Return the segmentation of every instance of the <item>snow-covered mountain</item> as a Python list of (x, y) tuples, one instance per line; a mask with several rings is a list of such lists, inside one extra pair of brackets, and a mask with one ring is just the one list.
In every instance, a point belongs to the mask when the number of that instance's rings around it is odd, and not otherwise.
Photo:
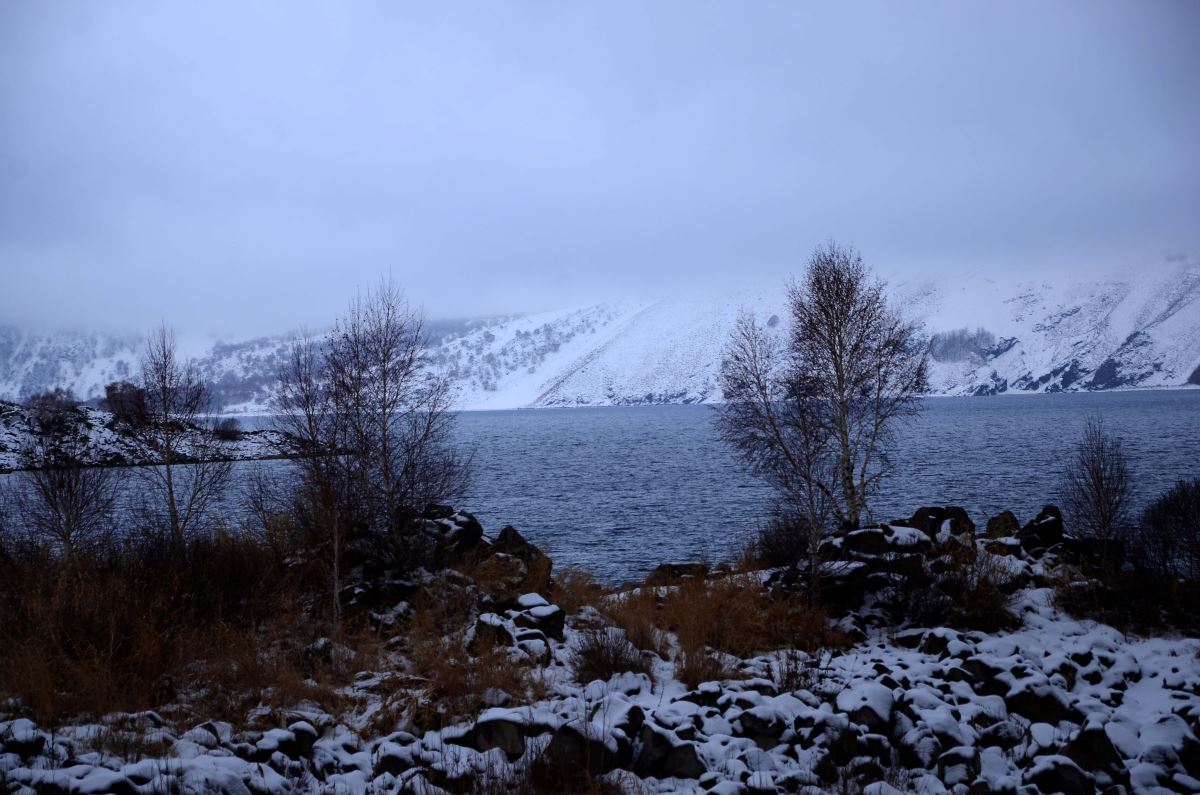
[[(994, 275), (891, 281), (893, 296), (909, 314), (924, 321), (934, 340), (934, 392), (949, 395), (1200, 385), (1200, 263), (1175, 263), (1165, 268), (1086, 282), (1006, 280)], [(430, 359), (459, 385), (461, 407), (475, 409), (527, 407), (712, 402), (720, 400), (719, 373), (725, 343), (740, 309), (750, 309), (776, 334), (786, 333), (783, 287), (770, 289), (693, 292), (650, 300), (598, 305), (518, 316), (431, 323)], [(16, 399), (55, 386), (65, 386), (86, 399), (101, 396), (105, 382), (130, 377), (137, 367), (138, 337), (91, 334), (35, 335), (0, 326), (0, 398)], [(265, 411), (286, 338), (282, 336), (183, 346), (197, 361), (226, 411)]]

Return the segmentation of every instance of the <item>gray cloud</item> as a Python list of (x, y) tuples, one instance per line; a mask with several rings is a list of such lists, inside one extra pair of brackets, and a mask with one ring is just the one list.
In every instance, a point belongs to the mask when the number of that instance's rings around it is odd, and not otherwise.
[(892, 271), (934, 272), (954, 267), (1090, 269), (1119, 266), (1199, 244), (1200, 6), (1189, 2), (833, 4), (631, 3), (50, 3), (16, 0), (0, 5), (0, 320), (142, 327), (165, 317), (188, 329), (253, 333), (322, 322), (336, 314), (356, 287), (391, 272), (431, 314), (444, 316), (528, 310), (625, 292), (657, 291), (745, 272), (772, 279), (801, 263), (814, 244), (831, 236), (856, 243), (871, 260)]

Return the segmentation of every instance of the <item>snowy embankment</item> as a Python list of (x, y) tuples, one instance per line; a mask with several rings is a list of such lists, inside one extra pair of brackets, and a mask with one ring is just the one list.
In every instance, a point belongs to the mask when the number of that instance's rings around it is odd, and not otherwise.
[[(111, 413), (88, 406), (80, 406), (70, 410), (63, 421), (64, 429), (53, 434), (45, 434), (39, 431), (32, 411), (16, 404), (0, 401), (0, 472), (36, 467), (45, 451), (42, 446), (49, 444), (51, 450), (69, 454), (70, 459), (89, 466), (139, 466), (160, 463), (163, 455), (149, 435), (135, 433), (126, 425), (116, 422)], [(221, 460), (260, 460), (279, 456), (281, 435), (273, 431), (238, 432), (233, 439), (215, 439), (206, 431), (193, 427), (178, 441), (177, 456), (184, 462), (200, 459)]]
[[(0, 723), (0, 777), (13, 792), (461, 792), (544, 791), (544, 775), (579, 776), (628, 792), (1050, 792), (1200, 792), (1200, 640), (1188, 637), (1133, 637), (1102, 624), (1070, 618), (1055, 607), (1054, 585), (1074, 576), (1087, 552), (1066, 535), (1053, 511), (1020, 528), (1002, 514), (980, 534), (962, 512), (923, 508), (910, 522), (848, 533), (829, 544), (833, 600), (845, 605), (835, 617), (851, 646), (812, 654), (785, 650), (723, 659), (727, 675), (689, 687), (681, 681), (677, 638), (665, 632), (663, 652), (642, 651), (650, 671), (580, 682), (577, 656), (597, 631), (622, 636), (606, 613), (616, 595), (570, 613), (552, 604), (557, 592), (536, 563), (544, 558), (509, 529), (491, 542), (467, 514), (442, 517), (429, 524), (446, 549), (483, 548), (492, 559), (513, 564), (507, 586), (543, 590), (500, 600), (479, 599), (483, 587), (451, 568), (422, 576), (421, 586), (480, 604), (462, 641), (470, 649), (484, 636), (501, 646), (510, 663), (535, 670), (543, 695), (524, 703), (506, 691), (485, 694), (492, 707), (438, 730), (418, 731), (397, 703), (418, 704), (424, 683), (410, 674), (403, 653), (386, 670), (364, 670), (338, 696), (348, 708), (337, 714), (304, 702), (282, 709), (260, 703), (240, 726), (198, 718), (182, 722), (178, 706), (79, 725), (40, 727), (23, 718)], [(930, 578), (924, 596), (938, 600), (944, 572), (963, 558), (985, 562), (1013, 611), (1011, 630), (988, 632), (929, 627), (896, 618), (905, 579)], [(373, 622), (396, 633), (395, 646), (402, 649), (411, 590), (404, 599), (372, 597)], [(721, 576), (784, 598), (795, 572), (765, 571)], [(101, 749), (101, 739), (114, 737), (163, 750), (135, 761)], [(658, 593), (686, 587), (668, 571)], [(367, 599), (370, 583), (359, 583), (353, 593)]]

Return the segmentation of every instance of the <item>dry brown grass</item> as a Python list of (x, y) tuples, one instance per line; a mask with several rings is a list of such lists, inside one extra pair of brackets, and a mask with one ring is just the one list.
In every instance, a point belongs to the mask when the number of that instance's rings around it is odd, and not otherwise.
[(665, 636), (662, 630), (663, 619), (661, 614), (662, 600), (658, 593), (659, 589), (650, 587), (643, 587), (613, 595), (597, 605), (616, 625), (625, 631), (627, 639), (638, 649), (650, 651), (664, 657), (668, 649)]
[(677, 642), (675, 649), (676, 677), (690, 686), (706, 681), (724, 679), (736, 675), (722, 655), (747, 657), (757, 653), (779, 649), (797, 649), (812, 653), (827, 649), (843, 648), (848, 644), (845, 636), (831, 626), (825, 613), (800, 599), (772, 599), (761, 587), (754, 576), (683, 579), (678, 585), (660, 588), (644, 587), (613, 596), (603, 603), (602, 609), (638, 648), (651, 650), (665, 657), (670, 649), (665, 632), (673, 633)]
[(606, 591), (591, 574), (581, 569), (569, 567), (559, 572), (555, 577), (550, 600), (564, 609), (568, 615), (575, 613), (584, 606), (597, 606), (606, 595)]
[(507, 650), (486, 642), (478, 643), (472, 655), (464, 643), (465, 629), (461, 625), (456, 631), (446, 632), (441, 621), (444, 615), (425, 613), (417, 615), (409, 629), (407, 650), (412, 674), (419, 678), (420, 688), (401, 696), (411, 726), (423, 730), (437, 729), (470, 718), (486, 707), (485, 693), (492, 689), (509, 694), (516, 702), (525, 699), (525, 703), (545, 697), (544, 685), (531, 666), (512, 659)]
[(797, 599), (771, 599), (754, 578), (728, 577), (708, 581), (685, 581), (664, 596), (662, 608), (662, 626), (675, 633), (684, 649), (708, 647), (740, 657), (774, 649), (793, 648), (809, 651), (843, 646), (846, 639), (830, 627), (824, 612)]
[[(239, 722), (248, 702), (280, 703), (313, 700), (346, 679), (346, 671), (318, 670), (302, 658), (303, 647), (329, 630), (322, 620), (300, 611), (301, 585), (281, 567), (269, 544), (252, 538), (219, 536), (177, 549), (158, 543), (144, 542), (65, 559), (40, 548), (8, 555), (0, 569), (0, 622), (6, 642), (0, 645), (0, 690), (19, 699), (25, 714), (50, 725), (79, 716), (139, 711), (185, 700), (212, 717)], [(351, 642), (369, 652), (367, 639), (348, 633)]]
[(940, 577), (938, 584), (951, 600), (952, 608), (944, 620), (958, 627), (989, 632), (994, 632), (1019, 626), (1019, 620), (1012, 611), (1013, 595), (1004, 591), (1003, 584), (1008, 577), (1002, 557), (980, 550), (973, 545), (954, 550), (949, 557), (951, 568)]

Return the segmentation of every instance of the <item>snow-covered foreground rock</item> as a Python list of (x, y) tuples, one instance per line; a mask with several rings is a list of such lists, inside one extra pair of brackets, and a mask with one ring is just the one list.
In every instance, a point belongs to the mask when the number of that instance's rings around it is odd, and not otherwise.
[[(856, 780), (873, 792), (944, 792), (963, 784), (978, 792), (1093, 792), (1123, 783), (1133, 792), (1200, 792), (1200, 747), (1194, 730), (1200, 715), (1200, 643), (1194, 639), (1130, 639), (1110, 628), (1069, 620), (1048, 607), (1046, 590), (1033, 590), (1022, 595), (1023, 629), (993, 636), (937, 630), (905, 638), (918, 648), (904, 648), (881, 633), (847, 651), (815, 662), (811, 687), (789, 690), (779, 685), (780, 654), (750, 658), (738, 665), (742, 680), (705, 684), (691, 691), (673, 678), (672, 664), (658, 661), (652, 677), (625, 673), (605, 682), (577, 683), (570, 676), (570, 647), (580, 636), (573, 628), (550, 644), (546, 677), (554, 695), (534, 704), (488, 709), (473, 722), (418, 736), (401, 731), (378, 737), (364, 736), (359, 725), (337, 723), (330, 715), (301, 708), (281, 713), (278, 729), (236, 734), (228, 724), (204, 722), (192, 727), (164, 727), (155, 713), (111, 717), (102, 723), (43, 732), (26, 719), (0, 723), (0, 769), (11, 790), (80, 792), (187, 791), (463, 792), (490, 782), (527, 782), (534, 765), (589, 766), (620, 789), (636, 792), (838, 791)], [(164, 757), (133, 762), (88, 750), (98, 737), (128, 732), (164, 746)], [(371, 708), (373, 690), (387, 688), (388, 674), (364, 676), (357, 687)]]
[[(170, 704), (157, 712), (110, 716), (80, 725), (40, 727), (23, 718), (0, 722), (0, 776), (10, 792), (520, 792), (607, 788), (627, 792), (931, 792), (985, 793), (1200, 792), (1200, 640), (1186, 636), (1137, 638), (1096, 622), (1075, 620), (1056, 609), (1052, 583), (1066, 576), (1068, 562), (1086, 559), (1049, 511), (1020, 530), (1001, 516), (983, 535), (955, 510), (921, 509), (910, 523), (859, 531), (838, 537), (829, 565), (844, 582), (859, 582), (854, 604), (838, 621), (857, 641), (839, 650), (779, 650), (736, 657), (720, 654), (727, 675), (689, 687), (679, 666), (678, 639), (668, 632), (661, 653), (642, 651), (649, 670), (579, 682), (579, 657), (599, 634), (624, 644), (624, 633), (605, 614), (616, 602), (648, 594), (668, 597), (699, 568), (665, 568), (659, 585), (609, 597), (568, 614), (538, 592), (485, 600), (461, 642), (470, 650), (486, 639), (502, 648), (505, 661), (534, 670), (542, 695), (523, 704), (505, 691), (484, 694), (491, 707), (437, 730), (417, 731), (396, 703), (419, 704), (424, 683), (408, 673), (403, 655), (387, 670), (364, 670), (339, 695), (349, 707), (336, 715), (310, 704), (253, 707), (241, 729), (219, 721), (173, 719)], [(1014, 629), (989, 632), (898, 625), (886, 617), (904, 567), (937, 573), (944, 562), (968, 549), (1006, 561), (1002, 590), (1012, 601)], [(484, 545), (492, 558), (522, 560), (504, 586), (531, 584), (538, 555), (511, 532), (487, 540), (468, 515), (447, 513), (429, 524), (445, 549)], [(785, 589), (786, 571), (719, 575), (745, 589)], [(411, 608), (406, 600), (384, 608), (375, 594), (377, 622), (401, 627)], [(431, 578), (463, 595), (478, 591), (462, 574), (449, 569)], [(135, 761), (111, 749), (146, 748)]]

